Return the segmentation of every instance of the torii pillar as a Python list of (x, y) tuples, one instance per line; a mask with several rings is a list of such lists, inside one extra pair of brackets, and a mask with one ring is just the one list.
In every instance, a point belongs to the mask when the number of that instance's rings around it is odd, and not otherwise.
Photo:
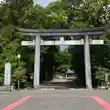
[(40, 41), (40, 36), (36, 36), (35, 41), (35, 58), (34, 62), (35, 60), (34, 67), (34, 79), (33, 83), (35, 84), (33, 84), (35, 89), (36, 88), (40, 85), (40, 43), (41, 39)]
[(91, 73), (91, 69), (90, 56), (90, 43), (89, 36), (87, 35), (85, 36), (84, 37), (84, 53), (85, 67), (85, 74), (86, 86), (88, 89), (92, 89), (92, 79), (91, 76), (92, 78)]

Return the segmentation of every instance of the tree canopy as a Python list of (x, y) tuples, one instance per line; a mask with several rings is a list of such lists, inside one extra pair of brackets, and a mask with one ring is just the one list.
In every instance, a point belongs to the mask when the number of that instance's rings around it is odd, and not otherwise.
[[(39, 5), (38, 4), (34, 5), (32, 0), (4, 0), (0, 5), (0, 60), (0, 79), (3, 83), (4, 69), (4, 63), (9, 62), (11, 62), (12, 66), (12, 73), (15, 80), (14, 81), (16, 82), (18, 77), (22, 77), (21, 83), (24, 84), (24, 82), (29, 83), (30, 80), (31, 82), (30, 74), (28, 73), (33, 73), (34, 61), (34, 48), (30, 47), (22, 47), (21, 44), (21, 40), (26, 40), (28, 39), (16, 33), (15, 30), (16, 27), (36, 29), (52, 29), (50, 28), (57, 29), (61, 29), (59, 28), (66, 29), (82, 28), (97, 27), (103, 26), (107, 29), (105, 35), (92, 37), (92, 39), (102, 39), (105, 41), (105, 45), (101, 46), (92, 46), (90, 47), (91, 53), (91, 63), (92, 69), (93, 83), (96, 84), (99, 80), (104, 75), (107, 69), (107, 71), (109, 71), (110, 65), (110, 54), (109, 50), (110, 46), (109, 38), (110, 40), (109, 34), (110, 14), (110, 10), (109, 6), (110, 0), (59, 0), (49, 3), (47, 7), (43, 7)], [(73, 68), (76, 74), (80, 79), (85, 81), (84, 76), (85, 76), (84, 63), (84, 57), (83, 46), (68, 46), (68, 52), (66, 48), (63, 52), (59, 51), (59, 47), (57, 46), (41, 46), (41, 82), (45, 80), (49, 80), (53, 77), (54, 73), (54, 67), (57, 68), (58, 66), (67, 65), (72, 65)], [(83, 36), (76, 37), (66, 36), (65, 40), (66, 39), (79, 39)], [(56, 37), (48, 38), (50, 37), (45, 38), (45, 40), (56, 39), (59, 37), (58, 36)], [(19, 54), (21, 55), (20, 62), (17, 56)], [(49, 77), (46, 79), (45, 74), (48, 74)], [(101, 73), (101, 69), (100, 68), (105, 72)]]

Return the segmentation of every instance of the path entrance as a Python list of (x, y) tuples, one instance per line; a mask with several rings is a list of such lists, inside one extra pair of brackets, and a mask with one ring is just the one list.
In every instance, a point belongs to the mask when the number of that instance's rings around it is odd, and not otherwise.
[[(93, 45), (98, 45), (103, 44), (103, 40), (90, 40), (90, 36), (99, 36), (103, 34), (104, 34), (104, 28), (102, 27), (97, 27), (99, 28), (82, 29), (37, 29), (39, 30), (33, 29), (27, 29), (19, 28), (18, 27), (17, 32), (19, 32), (23, 35), (32, 37), (36, 38), (32, 41), (22, 41), (22, 45), (29, 46), (35, 46), (35, 58), (34, 75), (34, 88), (37, 88), (40, 84), (40, 45), (84, 45), (84, 51), (85, 67), (85, 73), (86, 85), (88, 89), (92, 89), (91, 71), (90, 54), (89, 46), (90, 44)], [(55, 36), (60, 37), (60, 41), (44, 41), (40, 38), (43, 36), (44, 37), (51, 36), (49, 37)], [(67, 41), (69, 40), (64, 40), (63, 36), (64, 37), (66, 36), (72, 36), (70, 37), (77, 36), (81, 36), (84, 38), (80, 40), (73, 40)]]

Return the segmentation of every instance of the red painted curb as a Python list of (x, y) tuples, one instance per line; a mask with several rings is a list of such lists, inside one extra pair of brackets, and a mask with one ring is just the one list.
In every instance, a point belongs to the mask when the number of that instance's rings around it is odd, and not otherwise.
[(104, 108), (107, 110), (110, 110), (110, 104), (96, 96), (91, 96), (91, 98), (95, 100), (97, 102)]
[(24, 97), (19, 100), (18, 100), (15, 102), (9, 105), (2, 109), (3, 110), (11, 110), (17, 106), (21, 104), (30, 98), (31, 98), (31, 96), (28, 96)]

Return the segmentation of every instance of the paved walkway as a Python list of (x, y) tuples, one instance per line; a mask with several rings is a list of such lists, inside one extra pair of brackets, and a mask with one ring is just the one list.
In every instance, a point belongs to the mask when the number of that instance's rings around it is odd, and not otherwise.
[(81, 110), (110, 110), (110, 91), (91, 90), (92, 91), (88, 90), (42, 90), (38, 89), (40, 90), (25, 90), (18, 92), (6, 93), (0, 92), (0, 110)]

